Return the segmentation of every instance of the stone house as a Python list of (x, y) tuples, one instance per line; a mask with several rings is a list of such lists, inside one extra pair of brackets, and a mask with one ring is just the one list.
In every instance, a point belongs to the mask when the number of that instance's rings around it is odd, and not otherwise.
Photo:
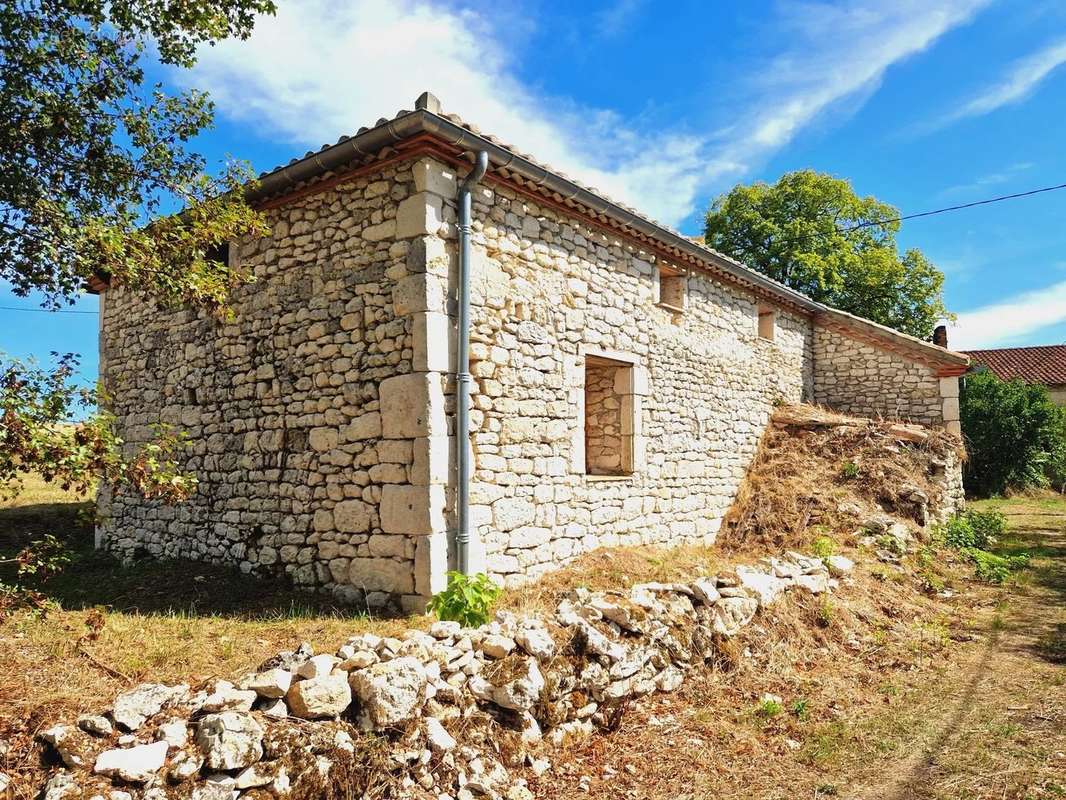
[(486, 153), (488, 172), (473, 190), (469, 283), (469, 467), (466, 566), (509, 585), (534, 577), (595, 547), (643, 543), (712, 542), (776, 403), (806, 400), (861, 414), (910, 420), (958, 431), (958, 375), (966, 370), (966, 357), (819, 304), (588, 189), (449, 114), (427, 93), (414, 108), (264, 175), (252, 198), (273, 224), (269, 238), (231, 243), (227, 258), (255, 274), (255, 283), (236, 289), (228, 322), (196, 310), (165, 311), (120, 286), (101, 286), (101, 370), (122, 435), (130, 444), (145, 440), (160, 419), (190, 433), (187, 465), (201, 481), (195, 497), (173, 508), (129, 496), (102, 497), (98, 545), (128, 558), (139, 554), (231, 562), (248, 572), (281, 574), (346, 601), (417, 608), (444, 586), (457, 546), (456, 402), (459, 277), (459, 191), (475, 153)]

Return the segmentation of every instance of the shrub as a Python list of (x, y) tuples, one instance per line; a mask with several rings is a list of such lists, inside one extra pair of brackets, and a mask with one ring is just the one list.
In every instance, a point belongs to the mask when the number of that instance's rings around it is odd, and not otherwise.
[(1006, 532), (1006, 516), (997, 510), (981, 511), (971, 509), (965, 512), (965, 517), (975, 534), (975, 546), (985, 549)]
[(1029, 557), (1025, 554), (1014, 556), (1000, 556), (975, 547), (969, 547), (962, 551), (974, 564), (976, 577), (980, 580), (996, 584), (1004, 583), (1011, 575), (1016, 570), (1024, 568), (1028, 563)]
[(447, 573), (448, 581), (446, 589), (433, 596), (427, 608), (438, 616), (441, 620), (456, 621), (466, 627), (476, 627), (488, 622), (490, 610), (502, 591), (486, 574), (480, 573), (474, 576), (469, 576), (453, 571)]
[(977, 535), (971, 523), (965, 516), (955, 515), (950, 518), (943, 527), (940, 533), (946, 545), (957, 550), (968, 548), (977, 547)]
[(1053, 403), (1045, 387), (1017, 381), (1004, 382), (986, 370), (966, 376), (960, 398), (960, 414), (969, 457), (964, 466), (967, 490), (977, 495), (987, 496), (1020, 489), (1051, 486), (1061, 491), (1066, 480), (1066, 411)]
[(1006, 530), (1006, 517), (1000, 512), (993, 510), (983, 512), (971, 509), (952, 517), (937, 530), (937, 536), (945, 544), (955, 549), (961, 550), (967, 548), (989, 549)]

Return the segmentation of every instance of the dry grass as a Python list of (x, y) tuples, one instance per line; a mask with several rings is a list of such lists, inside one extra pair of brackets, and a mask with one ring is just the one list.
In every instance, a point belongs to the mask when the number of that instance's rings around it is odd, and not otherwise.
[[(283, 582), (253, 579), (227, 567), (189, 562), (142, 562), (126, 567), (92, 548), (92, 531), (78, 516), (88, 507), (78, 499), (38, 480), (30, 482), (16, 501), (0, 504), (0, 559), (10, 557), (31, 540), (51, 531), (70, 546), (74, 560), (63, 572), (36, 586), (50, 602), (42, 612), (20, 611), (0, 622), (0, 740), (6, 740), (12, 749), (0, 762), (0, 771), (37, 768), (37, 753), (31, 739), (39, 729), (81, 713), (106, 709), (116, 694), (144, 680), (200, 684), (213, 677), (241, 675), (278, 650), (295, 648), (302, 641), (311, 642), (317, 650), (334, 650), (351, 635), (365, 630), (390, 635), (410, 627), (428, 624), (428, 618), (379, 619), (353, 609), (336, 607), (329, 600), (294, 591)], [(0, 567), (0, 581), (13, 581), (13, 567)]]
[(959, 444), (956, 440), (942, 433), (847, 416), (804, 405), (777, 408), (734, 504), (724, 522), (719, 544), (734, 547), (802, 547), (818, 535), (847, 536), (855, 530), (856, 516), (841, 511), (841, 504), (859, 505), (867, 513), (889, 511), (908, 517), (916, 517), (917, 507), (905, 498), (913, 489), (919, 489), (935, 504), (941, 492), (931, 480), (931, 462)]
[[(1003, 543), (1005, 550), (1026, 549), (1034, 555), (1034, 568), (1006, 589), (974, 585), (969, 566), (945, 556), (930, 568), (955, 592), (951, 598), (930, 596), (913, 572), (898, 572), (857, 553), (858, 571), (829, 601), (795, 593), (758, 618), (741, 639), (722, 643), (721, 658), (674, 693), (628, 705), (617, 731), (547, 751), (554, 769), (530, 783), (538, 798), (648, 799), (853, 797), (883, 800), (987, 798), (1049, 799), (1066, 796), (1066, 669), (1054, 660), (1066, 621), (1066, 503), (1061, 498), (1035, 497), (989, 503), (1008, 514), (1018, 533)], [(30, 798), (39, 784), (41, 763), (30, 737), (44, 725), (84, 710), (100, 710), (133, 680), (201, 681), (213, 675), (237, 676), (272, 653), (306, 640), (330, 650), (358, 629), (392, 632), (427, 620), (370, 620), (271, 583), (253, 581), (229, 570), (200, 564), (142, 564), (125, 569), (87, 547), (89, 531), (74, 524), (74, 508), (37, 486), (32, 506), (0, 510), (0, 545), (5, 553), (28, 536), (66, 525), (79, 557), (68, 573), (43, 587), (58, 605), (42, 617), (22, 612), (0, 625), (0, 738), (11, 745), (0, 770), (26, 779), (16, 798)], [(597, 552), (501, 600), (506, 608), (544, 611), (571, 588), (614, 589), (640, 581), (669, 581), (752, 561), (761, 551), (757, 539), (726, 548), (624, 549)], [(105, 607), (99, 640), (84, 643), (93, 660), (77, 644), (97, 606)], [(760, 712), (760, 698), (767, 691), (783, 698), (782, 714)], [(800, 538), (815, 536), (818, 526), (807, 524)]]

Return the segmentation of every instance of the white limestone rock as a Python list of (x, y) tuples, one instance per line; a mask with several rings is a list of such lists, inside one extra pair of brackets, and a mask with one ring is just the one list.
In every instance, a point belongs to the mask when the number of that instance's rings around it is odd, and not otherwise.
[(113, 731), (113, 727), (110, 721), (105, 716), (99, 715), (81, 715), (77, 721), (78, 727), (87, 732), (96, 736), (109, 736)]
[(161, 725), (160, 725), (156, 732), (156, 739), (167, 743), (170, 748), (180, 748), (184, 746), (188, 739), (188, 727), (186, 721), (179, 719), (173, 719)]
[(726, 637), (733, 637), (746, 625), (751, 621), (758, 608), (758, 601), (751, 597), (723, 597), (714, 605), (714, 616), (712, 625), (714, 632)]
[(748, 567), (740, 566), (735, 570), (741, 586), (754, 594), (758, 598), (760, 605), (767, 606), (775, 602), (787, 588), (790, 583), (786, 580), (764, 572)]
[(214, 683), (213, 690), (203, 701), (200, 710), (207, 713), (215, 713), (223, 711), (250, 711), (257, 697), (256, 691), (239, 689), (228, 681), (219, 680)]
[(73, 768), (79, 768), (86, 765), (86, 757), (83, 751), (88, 739), (84, 734), (73, 726), (65, 725), (57, 725), (42, 731), (38, 734), (38, 738), (50, 745), (60, 757), (66, 766)]
[(211, 769), (232, 770), (246, 767), (258, 761), (263, 755), (262, 741), (264, 732), (261, 726), (250, 714), (232, 711), (227, 711), (208, 715), (200, 720), (196, 735), (196, 742), (204, 756), (206, 766)]
[(526, 657), (523, 661), (524, 670), (519, 675), (500, 685), (494, 686), (492, 693), (493, 702), (504, 708), (520, 711), (528, 711), (537, 703), (546, 684), (535, 659)]
[(166, 704), (186, 696), (189, 689), (188, 685), (167, 686), (162, 684), (142, 684), (118, 696), (115, 701), (112, 712), (112, 717), (117, 724), (130, 731), (137, 730), (147, 719), (160, 711)]
[(432, 624), (429, 630), (430, 635), (439, 640), (449, 639), (459, 635), (461, 628), (460, 623), (456, 621), (440, 620)]
[(421, 710), (427, 699), (428, 678), (425, 666), (413, 657), (401, 657), (389, 661), (385, 661), (351, 673), (349, 677), (349, 684), (360, 705), (360, 726), (368, 730), (380, 730), (409, 720)]
[(853, 560), (842, 555), (831, 555), (826, 559), (826, 563), (831, 574), (838, 577), (842, 576), (851, 572), (854, 568), (855, 564)]
[(435, 753), (447, 752), (453, 749), (457, 746), (457, 742), (447, 731), (439, 720), (433, 717), (427, 717), (424, 723), (424, 728), (427, 744), (430, 750)]
[(693, 595), (698, 601), (707, 606), (713, 606), (721, 596), (715, 578), (701, 577), (691, 582), (689, 586)]
[(520, 630), (516, 636), (517, 643), (526, 653), (542, 662), (550, 660), (555, 654), (555, 643), (547, 629), (543, 627), (527, 627)]
[(490, 634), (481, 641), (480, 648), (489, 658), (501, 659), (510, 654), (515, 647), (515, 641), (509, 637), (497, 634)]
[(166, 741), (158, 741), (153, 743), (127, 748), (108, 750), (99, 754), (93, 768), (93, 773), (123, 780), (132, 783), (145, 783), (152, 779), (165, 764), (168, 747)]
[(293, 678), (292, 672), (279, 668), (274, 668), (264, 672), (258, 673), (248, 682), (247, 688), (261, 697), (270, 698), (280, 698), (285, 696), (291, 686)]
[(339, 716), (352, 701), (352, 693), (348, 683), (348, 676), (342, 672), (335, 674), (321, 675), (293, 683), (286, 697), (286, 701), (292, 715), (305, 719), (324, 719)]

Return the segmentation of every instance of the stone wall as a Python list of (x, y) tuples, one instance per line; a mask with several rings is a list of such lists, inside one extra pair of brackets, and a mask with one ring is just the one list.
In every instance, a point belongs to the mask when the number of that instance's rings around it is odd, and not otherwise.
[[(471, 516), (485, 551), (487, 569), (496, 580), (512, 585), (545, 572), (579, 554), (601, 546), (712, 541), (750, 461), (775, 402), (802, 400), (811, 395), (811, 330), (809, 320), (780, 308), (774, 342), (758, 338), (757, 297), (697, 273), (689, 276), (686, 310), (656, 304), (658, 270), (682, 271), (600, 229), (536, 203), (499, 183), (480, 186), (475, 196), (472, 353), (474, 477)], [(586, 461), (586, 366), (606, 359), (631, 365), (626, 407), (618, 424), (631, 441), (631, 475), (586, 474), (613, 471)], [(595, 443), (600, 431), (588, 431)]]
[(814, 401), (844, 412), (869, 417), (910, 421), (942, 427), (945, 421), (944, 399), (941, 393), (941, 382), (933, 367), (818, 325), (814, 333)]
[[(403, 500), (420, 467), (416, 426), (407, 425), (400, 407), (428, 377), (414, 372), (427, 355), (413, 344), (420, 322), (417, 286), (412, 285), (405, 228), (421, 230), (403, 209), (417, 188), (409, 164), (346, 183), (268, 212), (272, 236), (233, 250), (233, 258), (255, 274), (256, 281), (235, 291), (232, 321), (190, 311), (167, 312), (116, 286), (102, 295), (101, 373), (110, 395), (121, 435), (132, 445), (145, 441), (158, 421), (178, 426), (190, 436), (185, 466), (199, 478), (198, 491), (186, 502), (172, 508), (126, 496), (102, 497), (98, 544), (126, 558), (141, 554), (239, 564), (245, 572), (285, 574), (300, 586), (333, 588), (341, 599), (358, 603), (383, 601), (387, 592), (413, 596), (417, 589), (420, 530), (397, 528), (410, 522)], [(422, 424), (442, 425), (443, 408), (437, 418)], [(414, 205), (425, 213), (421, 195)]]

